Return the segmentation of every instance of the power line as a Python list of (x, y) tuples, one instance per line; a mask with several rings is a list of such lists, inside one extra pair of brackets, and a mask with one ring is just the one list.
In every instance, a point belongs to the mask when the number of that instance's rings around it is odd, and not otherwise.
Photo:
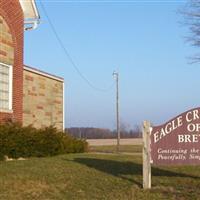
[(111, 89), (114, 85), (114, 83), (107, 88), (105, 89), (99, 88), (93, 85), (82, 73), (79, 69), (70, 55), (69, 52), (64, 45), (57, 32), (49, 16), (48, 15), (46, 10), (41, 0), (39, 1), (42, 9), (46, 17), (53, 32), (60, 46), (63, 50), (66, 56), (70, 62), (73, 67), (81, 78), (93, 89), (98, 91), (105, 92)]

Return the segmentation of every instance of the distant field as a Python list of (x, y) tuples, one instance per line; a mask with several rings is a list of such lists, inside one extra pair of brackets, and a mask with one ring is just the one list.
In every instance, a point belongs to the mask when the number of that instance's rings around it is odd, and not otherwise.
[(200, 200), (200, 166), (192, 166), (188, 167), (184, 166), (174, 167), (152, 167), (152, 190), (142, 190), (142, 157), (137, 155), (111, 154), (70, 154), (52, 157), (42, 158), (32, 158), (28, 160), (20, 161), (0, 162), (0, 200)]
[[(87, 143), (88, 141), (89, 145), (94, 146), (101, 146), (116, 145), (117, 143), (117, 139), (87, 139)], [(128, 139), (120, 139), (120, 144), (123, 145), (142, 145), (142, 139), (140, 138), (130, 138)]]
[[(117, 149), (116, 145), (107, 145), (105, 146), (89, 146), (89, 152), (93, 152), (106, 153), (116, 153), (117, 151)], [(142, 145), (120, 145), (119, 148), (119, 152), (122, 153), (135, 153), (133, 154), (138, 153), (136, 154), (142, 153)]]

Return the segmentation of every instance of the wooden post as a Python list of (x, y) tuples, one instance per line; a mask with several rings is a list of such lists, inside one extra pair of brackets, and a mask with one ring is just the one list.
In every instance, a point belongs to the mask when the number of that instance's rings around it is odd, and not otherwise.
[(150, 189), (151, 187), (151, 167), (150, 158), (151, 160), (150, 153), (150, 122), (146, 121), (144, 121), (143, 126), (143, 188), (146, 189)]

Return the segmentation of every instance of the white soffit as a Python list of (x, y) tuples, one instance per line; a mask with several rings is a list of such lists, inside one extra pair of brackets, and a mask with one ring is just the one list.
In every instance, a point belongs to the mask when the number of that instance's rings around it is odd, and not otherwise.
[(38, 20), (39, 18), (39, 14), (34, 0), (19, 0), (20, 3), (24, 14), (24, 20)]

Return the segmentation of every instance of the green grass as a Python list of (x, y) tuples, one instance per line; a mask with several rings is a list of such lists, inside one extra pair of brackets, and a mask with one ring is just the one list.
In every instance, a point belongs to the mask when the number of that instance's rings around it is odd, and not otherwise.
[[(109, 145), (107, 146), (90, 146), (89, 149), (90, 152), (108, 153), (116, 153), (117, 149), (117, 147), (113, 145)], [(140, 145), (120, 145), (119, 150), (122, 153), (142, 153), (142, 146)]]
[(171, 200), (184, 200), (188, 199), (195, 200), (200, 200), (200, 166), (180, 167), (170, 167), (152, 168), (152, 190), (142, 190), (142, 161), (141, 156), (133, 155), (111, 154), (91, 154), (71, 154), (45, 158), (34, 158), (23, 161), (0, 162), (0, 199), (3, 200), (71, 200), (97, 200), (156, 200), (160, 199)]

